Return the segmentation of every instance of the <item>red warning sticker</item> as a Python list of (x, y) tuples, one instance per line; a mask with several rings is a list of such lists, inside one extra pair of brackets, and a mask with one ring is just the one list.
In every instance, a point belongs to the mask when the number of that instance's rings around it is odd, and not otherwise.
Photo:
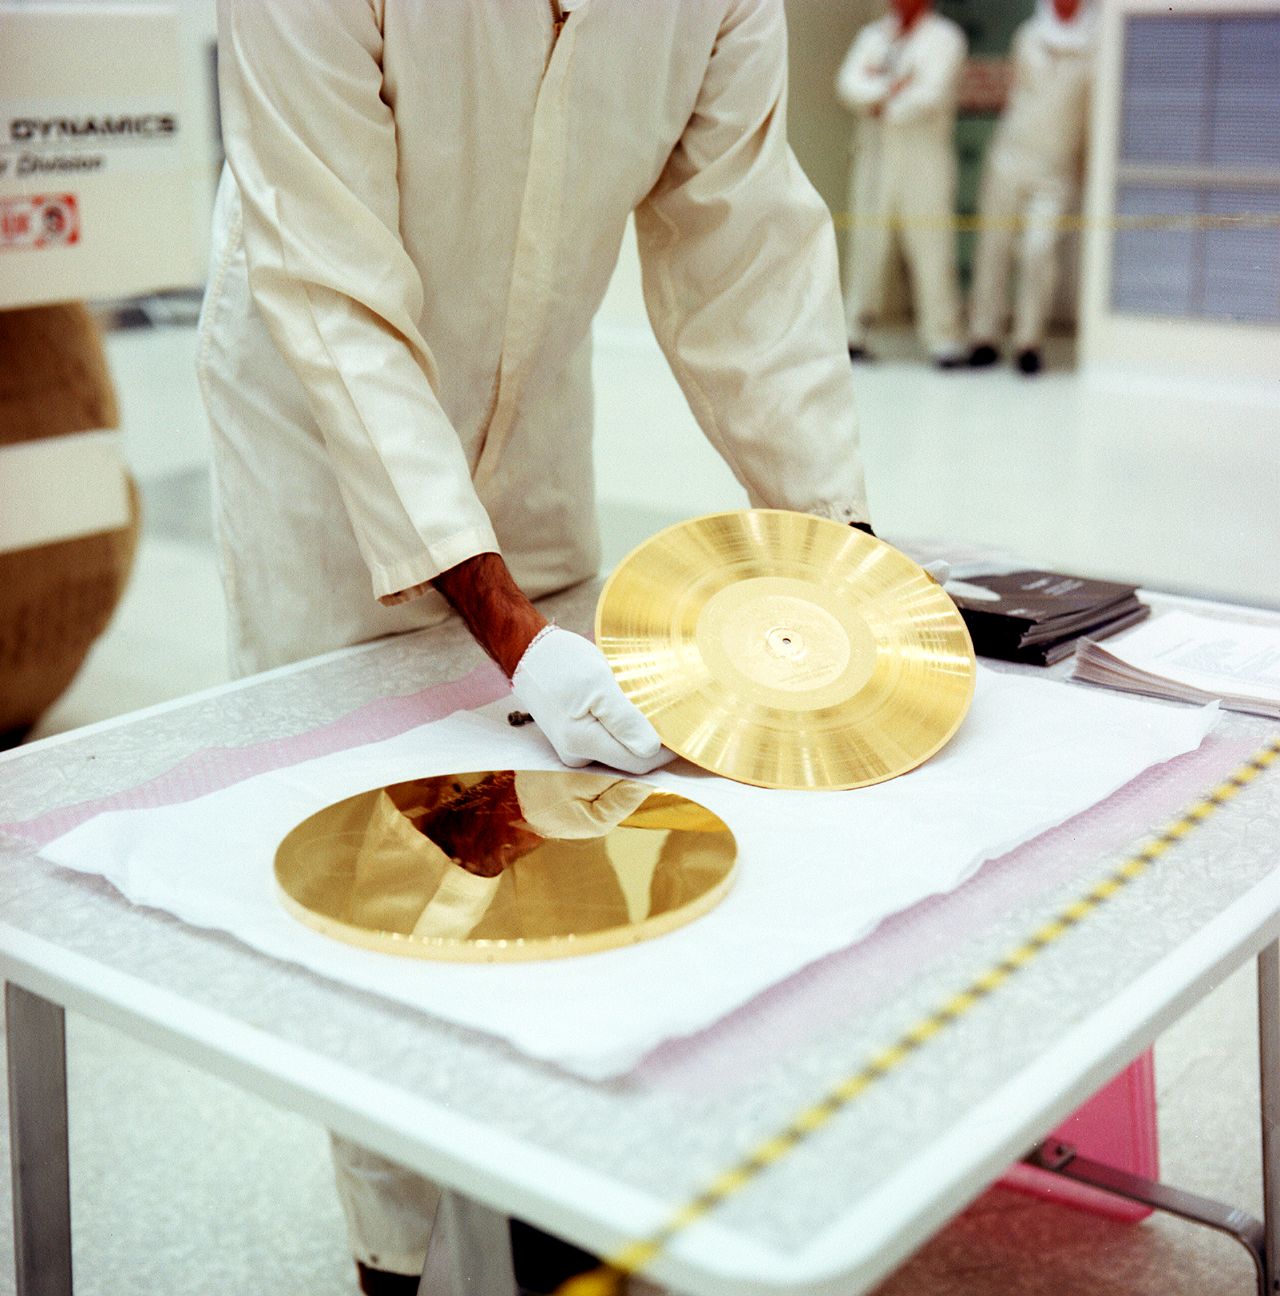
[(0, 250), (31, 249), (73, 245), (80, 240), (80, 220), (77, 199), (73, 194), (0, 197)]

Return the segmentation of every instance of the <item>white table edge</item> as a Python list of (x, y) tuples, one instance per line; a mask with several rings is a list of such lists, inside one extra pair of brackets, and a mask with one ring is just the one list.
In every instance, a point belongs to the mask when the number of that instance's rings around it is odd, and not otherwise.
[[(853, 1281), (861, 1291), (886, 1275), (975, 1197), (974, 1180), (989, 1183), (1143, 1050), (1219, 982), (1280, 937), (1280, 871), (1279, 867), (1066, 1035), (998, 1089), (929, 1148), (898, 1171), (851, 1212), (793, 1256), (794, 1279), (812, 1291), (839, 1290), (847, 1296)], [(920, 1200), (926, 1184), (937, 1194), (907, 1229), (890, 1239), (884, 1221), (904, 1218), (906, 1205)], [(1070, 1070), (1076, 1078), (1046, 1107), (1028, 1096), (1043, 1091)]]
[[(689, 1228), (651, 1268), (651, 1275), (678, 1288), (737, 1294), (789, 1290), (846, 1296), (881, 1279), (977, 1195), (973, 1184), (988, 1184), (1226, 975), (1280, 936), (1280, 877), (1280, 870), (1270, 874), (975, 1108), (934, 1145), (903, 1167), (861, 1204), (797, 1252), (780, 1252), (710, 1219)], [(680, 1201), (659, 1200), (439, 1105), (410, 1095), (177, 995), (0, 922), (0, 976), (67, 1008), (78, 1011), (432, 1176), (494, 1209), (516, 1214), (604, 1253), (660, 1224)], [(430, 1140), (405, 1136), (405, 1127), (431, 1130)], [(592, 1215), (583, 1215), (571, 1201), (591, 1201)], [(1054, 1089), (1063, 1074), (1074, 1074), (1070, 1085)], [(1055, 1091), (1049, 1104), (1030, 1096)]]
[[(658, 1225), (676, 1203), (627, 1188), (570, 1160), (399, 1089), (117, 969), (113, 969), (0, 921), (0, 979), (101, 1023), (434, 1178), (473, 1199), (605, 1252), (642, 1230)], [(702, 1236), (715, 1252), (728, 1249), (767, 1273), (778, 1269), (777, 1254), (712, 1223)], [(592, 1203), (590, 1216), (573, 1209), (571, 1199)], [(431, 1131), (429, 1139), (405, 1135), (406, 1127)], [(548, 1184), (565, 1200), (548, 1200)]]

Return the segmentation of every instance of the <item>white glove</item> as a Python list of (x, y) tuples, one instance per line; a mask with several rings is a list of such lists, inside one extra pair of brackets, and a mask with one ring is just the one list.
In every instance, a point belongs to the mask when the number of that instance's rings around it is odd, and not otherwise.
[(923, 564), (923, 569), (928, 576), (941, 586), (946, 587), (950, 576), (951, 565), (949, 561), (942, 559), (939, 559)]
[(662, 747), (660, 738), (649, 721), (622, 692), (600, 650), (583, 636), (551, 625), (537, 635), (525, 651), (512, 677), (512, 691), (520, 707), (531, 715), (566, 766), (579, 767), (596, 762), (639, 776), (668, 763), (675, 755)]

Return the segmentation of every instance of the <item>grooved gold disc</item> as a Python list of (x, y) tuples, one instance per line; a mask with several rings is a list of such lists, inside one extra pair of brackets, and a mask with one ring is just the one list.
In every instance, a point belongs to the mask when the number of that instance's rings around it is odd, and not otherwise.
[(837, 522), (780, 510), (748, 510), (705, 516), (667, 528), (639, 546), (619, 565), (602, 590), (596, 617), (596, 639), (625, 693), (651, 721), (668, 747), (706, 769), (745, 783), (774, 788), (852, 788), (882, 781), (910, 770), (938, 751), (956, 731), (972, 701), (976, 659), (967, 629), (951, 598), (914, 561), (884, 542)]
[(720, 819), (697, 803), (631, 779), (573, 771), (499, 770), (417, 779), (360, 793), (312, 815), (286, 835), (275, 856), (276, 879), (285, 907), (294, 917), (330, 937), (393, 954), (452, 961), (497, 962), (555, 958), (615, 948), (669, 932), (713, 908), (731, 885), (736, 857), (735, 838)]

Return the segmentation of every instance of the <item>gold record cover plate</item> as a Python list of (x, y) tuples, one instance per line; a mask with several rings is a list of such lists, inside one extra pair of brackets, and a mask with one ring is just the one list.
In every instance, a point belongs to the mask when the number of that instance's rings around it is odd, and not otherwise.
[(971, 702), (977, 670), (972, 642), (956, 605), (919, 565), (885, 542), (837, 522), (781, 510), (748, 510), (705, 516), (669, 527), (636, 548), (617, 568), (602, 591), (596, 614), (596, 639), (625, 693), (651, 721), (668, 747), (702, 767), (746, 784), (787, 789), (846, 789), (881, 782), (914, 768), (938, 751), (958, 729)]
[(617, 948), (667, 933), (712, 909), (732, 885), (737, 851), (732, 833), (718, 817), (693, 801), (630, 779), (584, 772), (499, 770), (428, 777), (373, 789), (324, 808), (292, 829), (276, 850), (275, 875), (284, 906), (295, 918), (329, 937), (396, 955), (447, 961), (502, 962), (551, 959)]

